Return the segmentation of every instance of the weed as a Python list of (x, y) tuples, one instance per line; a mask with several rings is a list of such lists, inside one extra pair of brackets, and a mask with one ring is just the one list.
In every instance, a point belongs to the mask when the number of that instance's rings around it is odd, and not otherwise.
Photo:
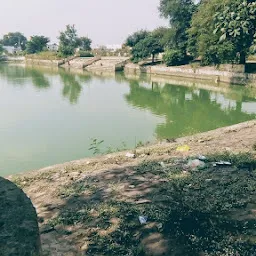
[(101, 145), (104, 141), (105, 140), (99, 140), (101, 141), (97, 140), (99, 139), (93, 138), (92, 137), (90, 146), (89, 150), (92, 151), (93, 151), (93, 155), (97, 155), (101, 153), (100, 147)]

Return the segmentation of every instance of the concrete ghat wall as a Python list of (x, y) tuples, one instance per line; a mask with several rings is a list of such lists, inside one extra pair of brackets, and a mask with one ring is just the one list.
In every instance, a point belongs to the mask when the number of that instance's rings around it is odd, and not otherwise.
[(9, 255), (17, 256), (24, 255), (29, 256), (40, 255), (41, 249), (40, 239), (36, 212), (30, 200), (21, 189), (20, 189), (10, 181), (0, 177), (0, 256), (11, 256)]
[(25, 61), (25, 57), (21, 56), (12, 56), (14, 57), (8, 56), (1, 56), (0, 59), (0, 61), (7, 62), (21, 62)]
[(213, 67), (196, 67), (194, 68), (188, 65), (176, 67), (156, 66), (142, 67), (138, 65), (132, 64), (128, 64), (124, 67), (126, 72), (141, 73), (147, 73), (159, 75), (163, 75), (180, 77), (184, 77), (196, 79), (201, 79), (214, 81), (215, 83), (222, 82), (234, 84), (250, 84), (256, 87), (256, 74), (250, 74), (244, 73), (244, 65), (220, 65), (219, 68)]
[(31, 65), (35, 65), (50, 66), (59, 66), (64, 64), (66, 62), (63, 60), (47, 60), (31, 59), (26, 59), (26, 64)]

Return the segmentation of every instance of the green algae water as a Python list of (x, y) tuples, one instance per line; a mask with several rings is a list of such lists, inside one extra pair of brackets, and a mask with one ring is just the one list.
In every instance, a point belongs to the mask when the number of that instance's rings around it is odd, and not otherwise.
[(145, 76), (139, 77), (122, 74), (93, 74), (85, 72), (73, 72), (60, 69), (43, 68), (1, 64), (0, 71), (0, 175), (5, 176), (82, 158), (94, 155), (94, 150), (89, 150), (93, 143), (93, 139), (103, 142), (96, 146), (99, 152), (109, 152), (119, 149), (133, 149), (136, 144), (150, 142), (162, 139), (179, 137), (209, 130), (250, 120), (256, 118), (256, 91), (241, 86), (225, 87), (208, 85), (204, 82), (176, 81), (171, 78), (166, 78)]

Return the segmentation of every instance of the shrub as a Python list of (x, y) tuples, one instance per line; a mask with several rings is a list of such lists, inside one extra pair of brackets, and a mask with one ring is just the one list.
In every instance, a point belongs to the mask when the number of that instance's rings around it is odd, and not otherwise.
[(35, 54), (27, 54), (26, 57), (30, 59), (34, 59), (47, 60), (57, 60), (61, 59), (61, 56), (58, 55), (58, 53), (49, 51), (44, 51), (46, 52), (42, 52)]
[(82, 57), (94, 57), (94, 56), (91, 52), (85, 51), (79, 51), (79, 56)]
[(208, 47), (208, 48), (202, 56), (202, 65), (215, 65), (229, 63), (238, 63), (239, 61), (237, 58), (236, 50), (234, 46), (231, 42), (225, 42), (221, 44), (212, 45)]
[(167, 50), (164, 55), (163, 58), (164, 63), (168, 66), (175, 66), (185, 64), (187, 61), (187, 57), (182, 51), (175, 49), (171, 49), (173, 50)]

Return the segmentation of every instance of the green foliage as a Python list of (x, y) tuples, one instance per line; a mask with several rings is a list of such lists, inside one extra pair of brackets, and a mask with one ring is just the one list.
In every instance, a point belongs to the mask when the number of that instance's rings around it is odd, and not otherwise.
[(1, 55), (4, 50), (2, 44), (0, 44), (0, 53)]
[(185, 64), (187, 58), (181, 50), (174, 49), (172, 50), (167, 50), (164, 55), (163, 59), (166, 65), (169, 66), (175, 66)]
[(219, 41), (220, 36), (221, 36), (219, 32), (214, 33), (215, 27), (214, 15), (218, 12), (222, 12), (227, 4), (231, 1), (229, 0), (206, 0), (201, 3), (197, 12), (193, 16), (191, 24), (191, 27), (188, 31), (189, 38), (188, 43), (188, 50), (190, 54), (194, 57), (202, 57), (202, 65), (215, 65), (223, 63), (233, 63), (237, 62), (237, 50), (233, 43), (229, 40), (222, 42)]
[(37, 52), (42, 52), (46, 47), (48, 42), (50, 41), (49, 38), (42, 36), (32, 36), (30, 40), (30, 41), (27, 42), (26, 48), (26, 52), (30, 54), (39, 53)]
[(147, 36), (151, 33), (145, 30), (141, 30), (139, 31), (138, 31), (129, 36), (128, 37), (126, 40), (125, 45), (130, 46), (128, 47), (133, 47), (139, 42), (147, 37)]
[(75, 49), (81, 44), (81, 42), (77, 35), (77, 31), (74, 25), (68, 25), (67, 24), (66, 29), (64, 32), (60, 32), (59, 41), (60, 39), (59, 48), (59, 52), (64, 56), (69, 56), (74, 54), (75, 53)]
[(133, 47), (132, 52), (132, 61), (137, 62), (141, 60), (150, 57), (152, 54), (152, 62), (154, 62), (155, 55), (159, 53), (163, 52), (163, 48), (158, 38), (156, 38), (151, 35), (140, 41)]
[(79, 45), (81, 50), (84, 51), (89, 51), (91, 50), (91, 46), (92, 40), (87, 37), (81, 37), (80, 40), (80, 45)]
[(28, 54), (27, 53), (26, 58), (33, 59), (49, 60), (58, 60), (62, 59), (61, 57), (57, 55), (57, 53), (49, 51), (44, 51), (34, 54)]
[(188, 47), (189, 52), (195, 57), (201, 57), (204, 65), (227, 63), (237, 63), (244, 64), (246, 60), (246, 56), (251, 52), (254, 41), (256, 30), (256, 5), (255, 1), (233, 0), (205, 0), (200, 5), (197, 12), (193, 16), (190, 29), (188, 31), (189, 36)]
[(25, 50), (26, 45), (27, 41), (27, 39), (22, 33), (18, 32), (11, 32), (3, 36), (2, 44), (5, 46), (11, 46), (18, 47), (20, 46), (22, 50)]
[(218, 65), (224, 63), (236, 63), (238, 62), (237, 57), (236, 50), (234, 46), (231, 42), (227, 41), (220, 44), (210, 45), (205, 51), (202, 56), (203, 56), (202, 61), (202, 65), (211, 65), (213, 64)]
[(240, 57), (240, 63), (244, 64), (246, 60), (246, 56), (248, 55), (251, 46), (256, 46), (256, 2), (247, 0), (230, 0), (228, 4), (225, 7), (223, 11), (216, 12), (214, 17), (215, 27), (214, 33), (221, 33), (219, 38), (220, 42), (230, 40), (234, 45), (236, 47)]
[(79, 56), (82, 57), (94, 57), (94, 56), (91, 52), (87, 51), (81, 51), (80, 49), (79, 54)]
[(165, 18), (169, 19), (170, 24), (172, 28), (171, 33), (171, 40), (173, 44), (173, 47), (183, 50), (185, 52), (186, 50), (188, 37), (186, 31), (190, 26), (191, 19), (193, 14), (196, 9), (196, 6), (192, 0), (161, 0), (159, 10), (162, 16)]
[(161, 45), (164, 49), (169, 47), (170, 48), (174, 45), (173, 40), (173, 36), (174, 30), (172, 28), (160, 27), (152, 31), (151, 36), (158, 39)]

